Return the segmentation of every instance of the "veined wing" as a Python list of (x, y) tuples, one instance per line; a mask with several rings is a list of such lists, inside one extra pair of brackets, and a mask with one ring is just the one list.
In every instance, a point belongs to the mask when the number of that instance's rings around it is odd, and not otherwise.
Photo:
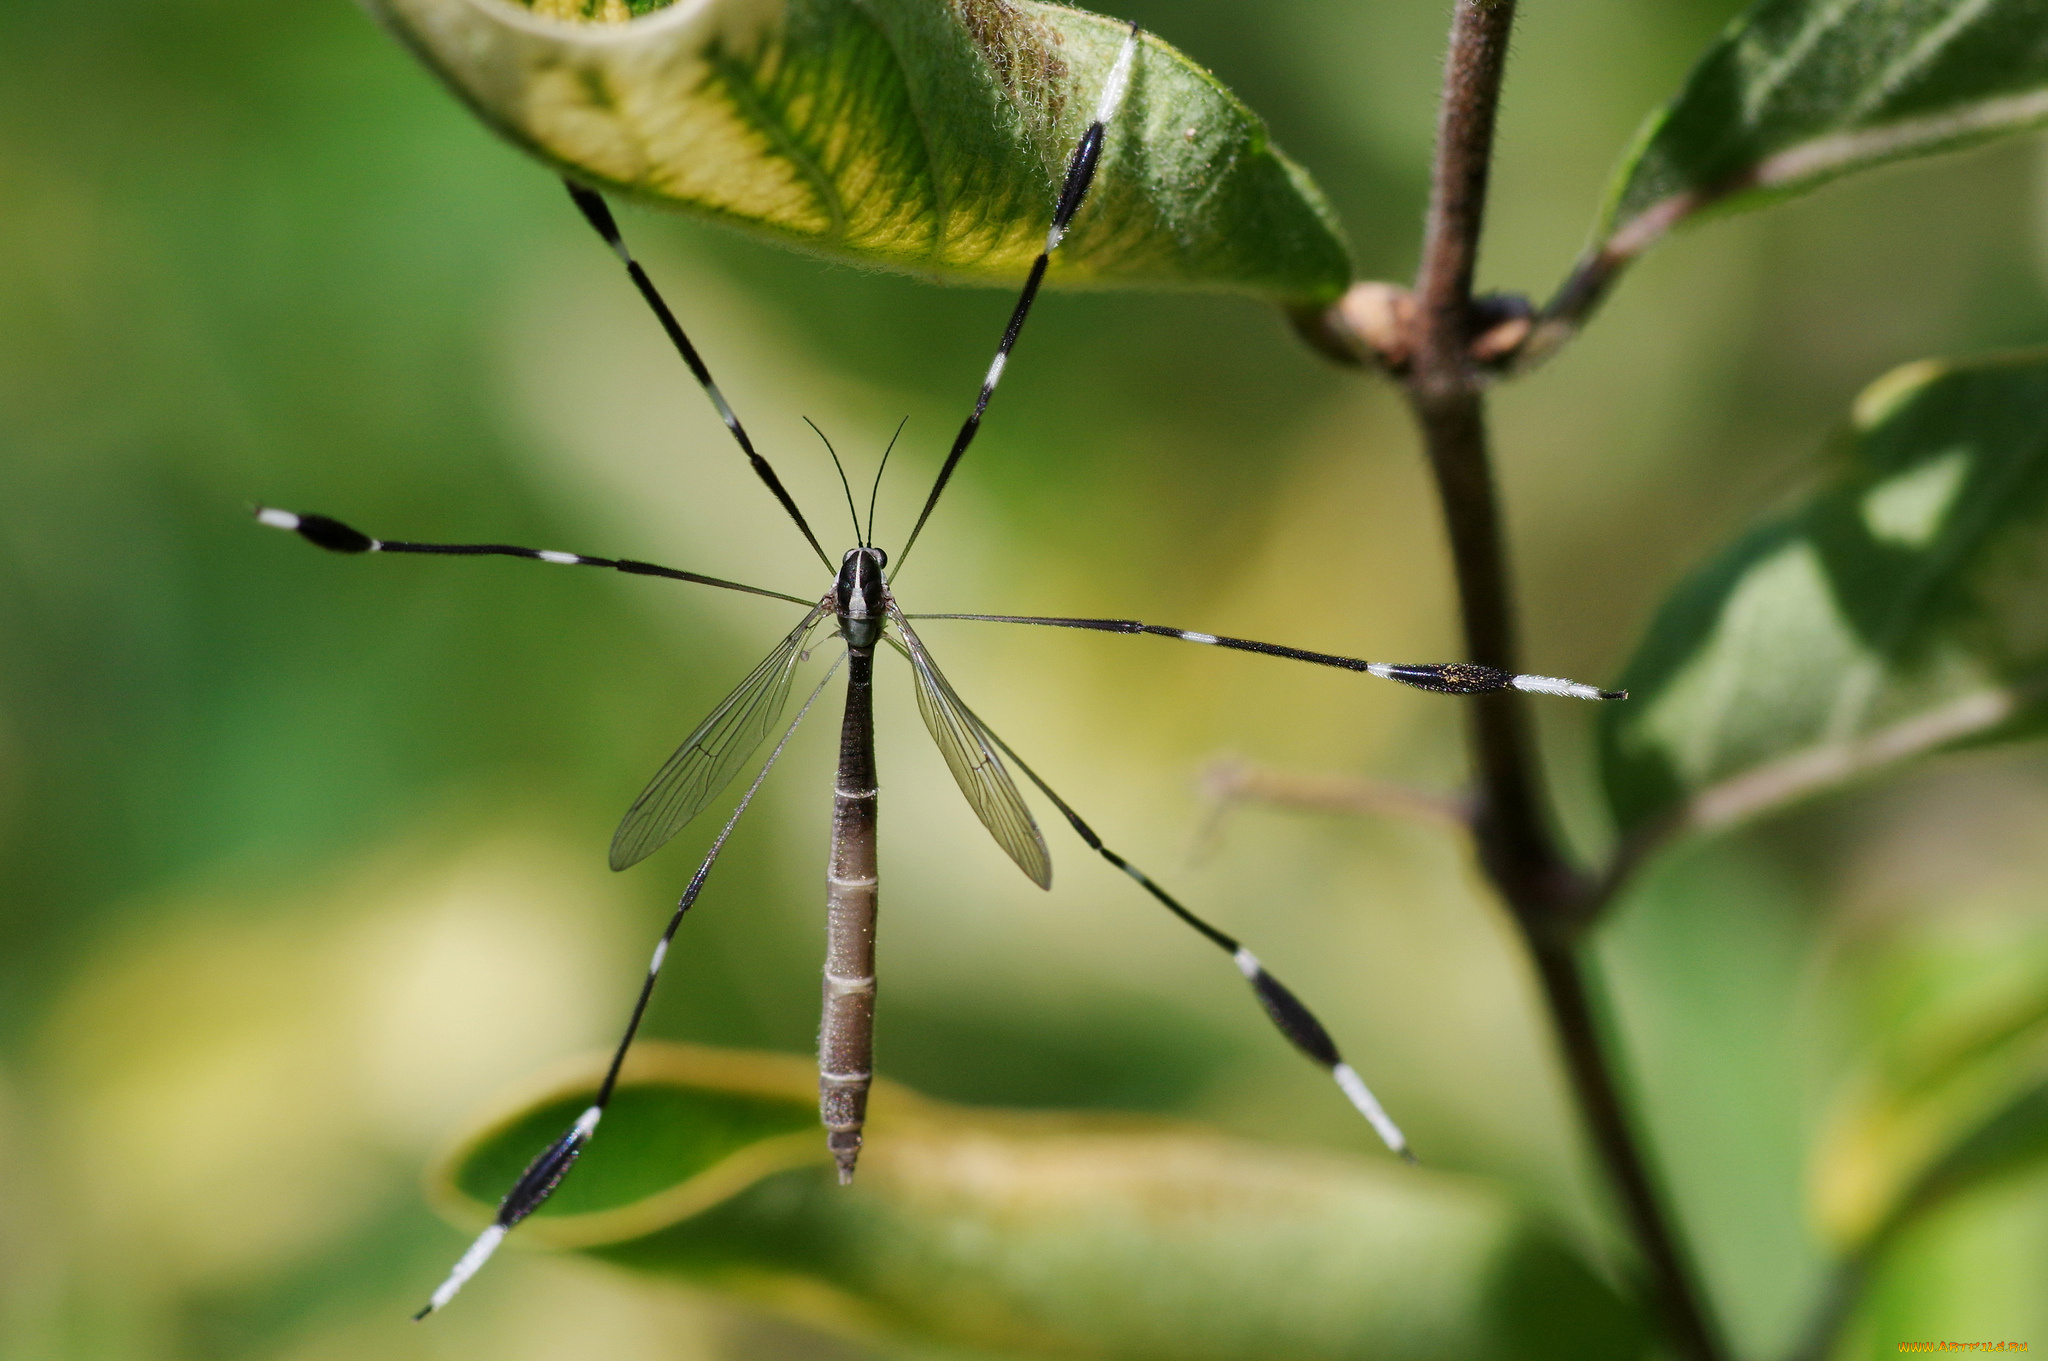
[(796, 664), (804, 654), (804, 643), (825, 610), (817, 605), (801, 621), (694, 730), (654, 776), (623, 817), (611, 842), (609, 862), (612, 870), (623, 870), (652, 854), (698, 814), (728, 782), (773, 727), (786, 703)]
[(1040, 831), (997, 753), (995, 743), (950, 686), (900, 612), (892, 604), (891, 616), (902, 637), (902, 650), (913, 667), (920, 713), (969, 805), (1000, 846), (1034, 883), (1050, 888), (1052, 864)]

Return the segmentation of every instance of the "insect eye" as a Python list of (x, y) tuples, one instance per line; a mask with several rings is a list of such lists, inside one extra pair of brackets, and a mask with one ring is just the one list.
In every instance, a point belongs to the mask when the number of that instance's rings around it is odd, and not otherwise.
[(888, 557), (885, 550), (875, 548), (871, 550), (877, 562), (877, 566), (886, 567), (888, 562)]

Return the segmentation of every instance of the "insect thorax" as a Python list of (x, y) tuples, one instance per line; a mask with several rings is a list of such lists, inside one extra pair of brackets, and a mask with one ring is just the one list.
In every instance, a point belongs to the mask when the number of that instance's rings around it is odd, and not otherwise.
[(879, 644), (886, 619), (887, 596), (884, 578), (887, 555), (878, 548), (857, 547), (846, 551), (835, 581), (834, 594), (837, 617), (842, 633), (851, 647), (868, 651)]

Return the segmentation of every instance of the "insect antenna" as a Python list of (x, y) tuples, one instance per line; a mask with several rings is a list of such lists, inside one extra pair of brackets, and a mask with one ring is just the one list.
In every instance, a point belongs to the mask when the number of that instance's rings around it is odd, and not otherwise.
[(908, 420), (907, 415), (901, 419), (886, 448), (871, 487), (871, 493), (866, 535), (866, 541), (871, 547), (874, 542), (874, 526), (876, 506), (880, 483), (883, 477), (890, 455)]
[(591, 226), (622, 260), (630, 278), (749, 460), (754, 471), (770, 490), (828, 569), (835, 567), (771, 465), (755, 449), (748, 434), (713, 379), (699, 353), (641, 265), (630, 252), (605, 201), (597, 192), (565, 180), (566, 190)]
[(829, 439), (819, 427), (808, 417), (803, 417), (805, 421), (825, 444), (841, 482), (857, 542), (862, 547), (868, 547), (868, 541), (862, 530), (861, 523), (844, 467)]
[(1128, 87), (1140, 30), (1133, 22), (1102, 92), (1094, 117), (1072, 155), (1043, 248), (1034, 261), (979, 392), (975, 406), (958, 433), (896, 564), (899, 571), (974, 436), (1045, 276), (1052, 252), (1058, 247), (1087, 194), (1103, 149), (1106, 124), (1116, 115)]

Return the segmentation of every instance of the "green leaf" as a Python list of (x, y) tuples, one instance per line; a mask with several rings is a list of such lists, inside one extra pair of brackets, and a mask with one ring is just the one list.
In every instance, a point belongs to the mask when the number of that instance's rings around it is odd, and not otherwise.
[(1859, 398), (1842, 470), (1802, 506), (1755, 528), (1684, 582), (1662, 607), (1621, 681), (1634, 698), (1601, 713), (1603, 774), (1612, 812), (1626, 836), (1722, 826), (1923, 753), (1963, 743), (2016, 737), (2040, 727), (2048, 664), (2048, 351), (1965, 364), (1917, 363), (1882, 378)]
[[(878, 1083), (859, 1174), (851, 1188), (836, 1186), (816, 1117), (816, 1068), (804, 1059), (655, 1044), (642, 1046), (593, 1144), (553, 1202), (519, 1228), (512, 1241), (581, 1247), (640, 1270), (687, 1279), (838, 1330), (986, 1355), (1193, 1361), (1288, 1357), (1292, 1361), (1636, 1357), (1642, 1346), (1641, 1320), (1574, 1256), (1484, 1184), (1371, 1159), (1271, 1148), (1164, 1121), (994, 1111), (950, 1106)], [(479, 1227), (520, 1168), (588, 1103), (600, 1070), (594, 1066), (483, 1126), (433, 1178), (440, 1207), (465, 1230)]]
[(1674, 224), (1708, 207), (1747, 208), (1812, 187), (1836, 176), (1907, 156), (1944, 150), (2048, 122), (2048, 4), (2041, 0), (1760, 0), (1729, 27), (1694, 69), (1682, 91), (1651, 119), (1618, 173), (1615, 192), (1599, 236), (1608, 252), (1624, 257), (1639, 253)]
[[(971, 282), (1018, 280), (1044, 241), (1065, 163), (1090, 119), (1127, 27), (1121, 22), (1032, 0), (681, 0), (667, 7), (600, 0), (534, 0), (531, 12), (501, 0), (363, 0), (368, 7), (494, 129), (563, 173), (646, 202), (677, 207), (855, 263)], [(1124, 106), (1110, 128), (1094, 190), (1051, 270), (1055, 283), (1228, 289), (1304, 305), (1330, 300), (1349, 283), (1350, 261), (1330, 210), (1305, 173), (1270, 145), (1264, 124), (1209, 74), (1158, 39), (1144, 36)]]
[(1716, 838), (1678, 847), (1632, 878), (1601, 930), (1587, 967), (1595, 970), (1617, 1034), (1625, 1036), (1633, 1099), (1643, 1138), (1656, 1151), (1670, 1214), (1683, 1226), (1689, 1255), (1735, 1356), (1784, 1357), (1793, 1350), (1789, 1328), (1807, 1310), (1826, 1269), (1802, 1201), (1809, 1176), (1815, 1031), (1810, 1024), (1814, 950), (1812, 901), (1798, 877), (1741, 838)]

